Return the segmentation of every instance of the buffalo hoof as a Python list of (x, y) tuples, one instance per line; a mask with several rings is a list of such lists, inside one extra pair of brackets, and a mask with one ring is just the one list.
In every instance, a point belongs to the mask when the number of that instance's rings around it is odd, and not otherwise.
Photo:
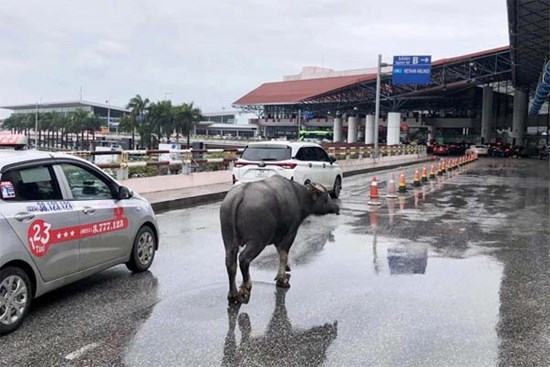
[(227, 297), (229, 306), (230, 305), (239, 304), (241, 303), (239, 299), (239, 294), (237, 293), (233, 294), (229, 293)]
[(248, 304), (250, 297), (251, 290), (245, 287), (241, 287), (239, 291), (239, 295), (238, 298), (239, 302), (244, 304)]
[(287, 264), (286, 266), (286, 271), (289, 272), (292, 270), (290, 268)]
[(290, 285), (289, 280), (291, 276), (290, 274), (285, 274), (284, 278), (278, 278), (276, 282), (276, 286), (278, 287), (285, 288), (290, 288)]

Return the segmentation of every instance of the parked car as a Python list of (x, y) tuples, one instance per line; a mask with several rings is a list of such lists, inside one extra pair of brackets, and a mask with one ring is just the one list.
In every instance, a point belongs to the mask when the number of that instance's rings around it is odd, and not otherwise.
[(504, 144), (498, 143), (489, 147), (488, 152), (489, 156), (495, 157), (506, 158), (511, 156), (512, 152), (511, 146), (508, 144)]
[(150, 204), (143, 198), (117, 182), (96, 166), (82, 159), (66, 155), (34, 151), (0, 150), (0, 231), (2, 238), (0, 249), (0, 336), (16, 330), (29, 311), (33, 299), (53, 290), (118, 264), (125, 264), (132, 272), (143, 272), (151, 266), (158, 246), (159, 232), (155, 216)]
[(257, 142), (248, 144), (244, 150), (241, 157), (235, 162), (233, 170), (233, 183), (237, 184), (261, 180), (267, 177), (277, 174), (301, 183), (314, 182), (322, 184), (330, 193), (333, 198), (338, 198), (342, 187), (342, 172), (334, 157), (330, 156), (319, 144), (304, 142), (270, 141), (272, 142)]
[(433, 148), (433, 155), (440, 156), (445, 156), (449, 155), (448, 147), (445, 145), (438, 145)]
[(448, 153), (449, 155), (460, 156), (464, 154), (466, 150), (466, 144), (464, 143), (453, 143), (448, 145)]
[(484, 145), (471, 145), (469, 149), (468, 148), (467, 153), (475, 153), (479, 156), (487, 156), (488, 154), (488, 147)]

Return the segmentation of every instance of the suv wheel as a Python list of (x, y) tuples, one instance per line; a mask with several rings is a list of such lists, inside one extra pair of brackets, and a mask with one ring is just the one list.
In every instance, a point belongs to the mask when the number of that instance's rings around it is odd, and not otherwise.
[(31, 302), (32, 286), (28, 276), (22, 269), (15, 267), (8, 267), (0, 271), (0, 335), (4, 335), (12, 332), (17, 329), (27, 315)]
[(152, 264), (157, 246), (156, 237), (152, 229), (148, 226), (144, 226), (139, 229), (134, 242), (130, 259), (126, 264), (127, 268), (133, 272), (142, 272), (147, 270)]
[(340, 176), (337, 176), (334, 183), (333, 189), (330, 193), (330, 196), (335, 199), (336, 199), (339, 197), (342, 187), (342, 182)]

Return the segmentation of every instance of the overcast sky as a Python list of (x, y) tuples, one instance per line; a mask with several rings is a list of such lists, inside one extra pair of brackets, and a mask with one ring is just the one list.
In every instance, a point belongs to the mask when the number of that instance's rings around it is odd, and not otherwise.
[[(0, 15), (0, 105), (70, 100), (77, 100), (82, 86), (84, 100), (103, 102), (110, 98), (112, 105), (124, 105), (137, 93), (152, 100), (170, 99), (175, 103), (194, 101), (205, 113), (231, 107), (231, 103), (264, 82), (282, 80), (283, 75), (299, 73), (303, 66), (323, 66), (339, 70), (375, 67), (378, 52), (390, 63), (393, 55), (422, 54), (432, 55), (434, 59), (465, 54), (509, 44), (506, 1), (502, 0), (208, 0), (1, 0)], [(8, 111), (0, 109), (0, 118), (6, 116)]]

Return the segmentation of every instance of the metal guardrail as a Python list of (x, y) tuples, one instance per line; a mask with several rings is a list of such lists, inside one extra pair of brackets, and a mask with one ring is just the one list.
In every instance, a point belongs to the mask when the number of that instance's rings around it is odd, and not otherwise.
[[(185, 149), (181, 150), (127, 150), (105, 151), (70, 151), (65, 153), (77, 156), (95, 163), (99, 168), (116, 171), (113, 175), (119, 180), (127, 179), (130, 175), (129, 168), (144, 167), (181, 167), (182, 174), (200, 170), (209, 164), (221, 164), (222, 169), (231, 169), (234, 162), (243, 149)], [(371, 158), (373, 153), (373, 146), (344, 146), (340, 147), (329, 147), (325, 149), (339, 160), (350, 160)], [(380, 157), (416, 154), (420, 155), (426, 152), (426, 146), (380, 146)], [(96, 159), (101, 156), (111, 156), (112, 160), (108, 162), (104, 159), (101, 163)], [(166, 155), (172, 156), (168, 160)]]

